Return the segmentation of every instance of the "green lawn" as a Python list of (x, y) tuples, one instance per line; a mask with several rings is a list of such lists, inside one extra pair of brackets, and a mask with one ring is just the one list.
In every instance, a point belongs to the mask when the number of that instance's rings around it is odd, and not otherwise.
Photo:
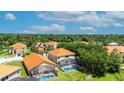
[(8, 50), (7, 49), (4, 49), (0, 50), (0, 57), (13, 57), (15, 55), (10, 54)]
[(57, 81), (124, 81), (124, 70), (120, 70), (120, 73), (116, 73), (112, 74), (108, 73), (103, 77), (94, 77), (96, 78), (92, 77), (88, 79), (87, 78), (88, 75), (77, 70), (76, 71), (64, 72), (58, 69), (57, 72), (58, 70), (58, 76), (54, 78), (53, 78), (50, 80)]
[(20, 71), (21, 77), (28, 77), (28, 75), (27, 75), (25, 70), (21, 62), (17, 61), (13, 62), (10, 62), (5, 64), (16, 66), (17, 66), (21, 67)]
[(103, 77), (96, 77), (91, 79), (91, 80), (96, 81), (124, 81), (124, 71), (120, 71), (120, 73), (110, 74), (109, 73), (107, 74)]
[(52, 80), (59, 81), (80, 81), (85, 80), (86, 74), (84, 73), (79, 72), (81, 71), (75, 71), (77, 70), (74, 71), (64, 72), (59, 69), (57, 70), (58, 72), (58, 76), (54, 78), (50, 79)]

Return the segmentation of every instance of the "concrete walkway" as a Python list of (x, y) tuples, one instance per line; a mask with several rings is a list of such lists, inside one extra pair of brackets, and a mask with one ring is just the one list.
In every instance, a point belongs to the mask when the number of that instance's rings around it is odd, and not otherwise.
[(16, 57), (4, 58), (0, 58), (0, 64), (9, 62), (16, 61), (22, 61), (23, 59), (23, 57), (19, 57), (15, 56)]

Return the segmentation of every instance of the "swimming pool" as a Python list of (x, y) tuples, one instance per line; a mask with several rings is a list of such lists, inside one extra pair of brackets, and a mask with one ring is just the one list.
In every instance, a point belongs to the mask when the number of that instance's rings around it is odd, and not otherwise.
[(46, 80), (50, 80), (49, 79), (56, 76), (53, 74), (49, 74), (47, 75), (41, 76), (36, 79), (40, 81)]
[(68, 66), (70, 67), (63, 67), (62, 70), (64, 71), (68, 71), (75, 70), (79, 67), (77, 66), (70, 66), (72, 67)]

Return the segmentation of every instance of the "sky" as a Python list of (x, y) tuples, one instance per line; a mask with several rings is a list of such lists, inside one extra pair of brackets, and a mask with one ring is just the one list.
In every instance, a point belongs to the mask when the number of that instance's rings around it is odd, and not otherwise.
[(124, 12), (122, 11), (112, 11), (114, 12), (108, 11), (68, 11), (38, 11), (40, 12), (34, 11), (29, 11), (31, 12), (25, 11), (26, 12), (20, 11), (1, 11), (0, 14), (0, 33), (14, 33), (22, 34), (20, 33), (27, 34), (124, 34)]

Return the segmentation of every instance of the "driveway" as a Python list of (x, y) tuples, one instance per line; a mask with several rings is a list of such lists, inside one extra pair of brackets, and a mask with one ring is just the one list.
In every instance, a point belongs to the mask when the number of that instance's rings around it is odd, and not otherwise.
[(23, 57), (18, 57), (14, 56), (16, 57), (6, 58), (0, 58), (0, 64), (9, 62), (16, 61), (22, 61), (23, 59)]

